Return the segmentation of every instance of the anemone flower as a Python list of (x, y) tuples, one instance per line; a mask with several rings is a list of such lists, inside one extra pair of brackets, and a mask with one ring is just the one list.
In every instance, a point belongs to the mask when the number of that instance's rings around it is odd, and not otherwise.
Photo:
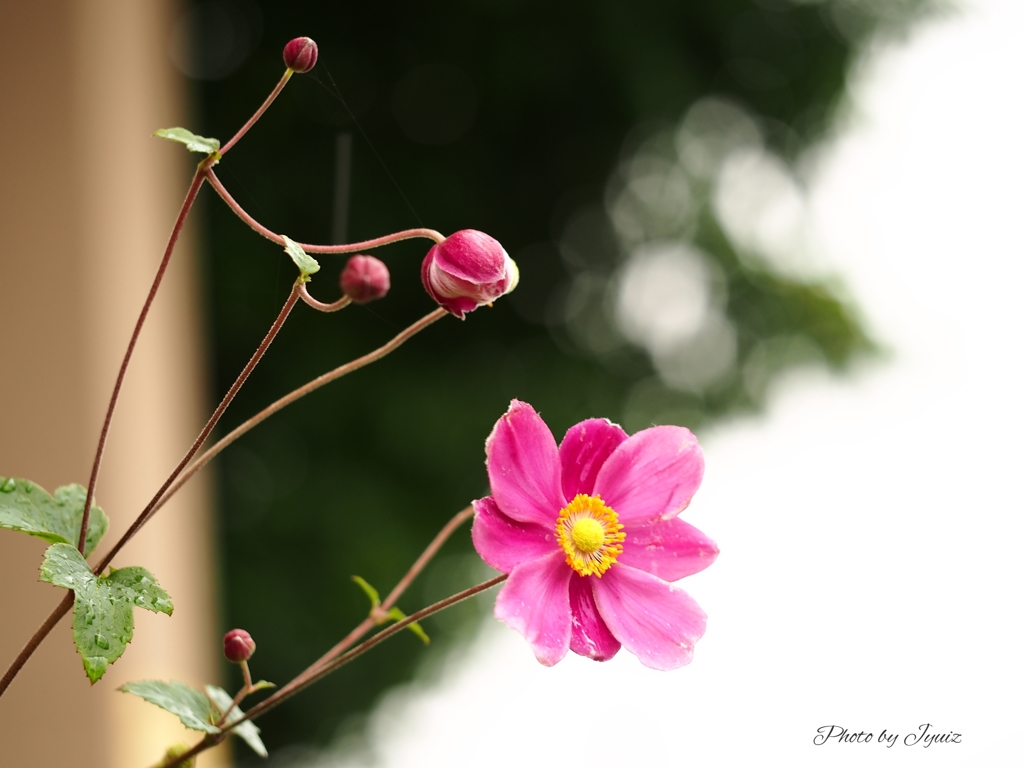
[(622, 428), (604, 419), (588, 419), (570, 428), (559, 446), (547, 426), (530, 405), (513, 400), (506, 414), (499, 419), (484, 446), (492, 495), (474, 502), (473, 542), (483, 561), (510, 576), (496, 599), (495, 615), (524, 636), (543, 665), (554, 665), (569, 651), (598, 660), (609, 660), (623, 645), (645, 665), (655, 669), (673, 669), (691, 662), (694, 644), (705, 632), (706, 615), (693, 599), (672, 582), (707, 568), (719, 553), (713, 541), (677, 516), (687, 507), (703, 476), (703, 455), (691, 431), (674, 425), (653, 427), (628, 436)]

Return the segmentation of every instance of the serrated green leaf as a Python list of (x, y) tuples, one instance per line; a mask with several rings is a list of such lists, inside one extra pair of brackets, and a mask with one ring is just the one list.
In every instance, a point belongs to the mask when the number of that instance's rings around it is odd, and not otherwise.
[(377, 590), (373, 587), (361, 577), (353, 575), (352, 580), (360, 586), (364, 592), (369, 598), (371, 602), (371, 610), (375, 609), (380, 606), (381, 602)]
[(144, 680), (124, 684), (118, 690), (136, 695), (153, 704), (177, 716), (183, 725), (187, 728), (208, 733), (219, 733), (220, 729), (213, 724), (219, 717), (211, 705), (210, 699), (201, 692), (181, 682), (173, 681)]
[[(429, 638), (418, 622), (412, 622), (407, 628), (423, 641), (428, 646), (430, 642)], [(388, 612), (388, 617), (396, 621), (400, 621), (407, 617), (398, 607), (392, 607)]]
[[(268, 753), (259, 735), (260, 729), (251, 721), (245, 721), (230, 731), (243, 739), (257, 754), (264, 758), (268, 757)], [(227, 692), (217, 686), (207, 685), (206, 690), (210, 698), (219, 711), (221, 715), (230, 707), (234, 699)], [(226, 719), (226, 724), (230, 725), (240, 719), (244, 713), (239, 707), (234, 707)]]
[(194, 134), (189, 130), (179, 127), (164, 129), (160, 129), (154, 132), (154, 136), (163, 138), (185, 144), (188, 150), (205, 154), (213, 154), (218, 152), (220, 148), (220, 143), (218, 139), (202, 137)]
[[(41, 487), (30, 480), (0, 477), (0, 527), (27, 533), (53, 543), (67, 543), (77, 546), (85, 502), (86, 490), (82, 485), (75, 484), (58, 487), (52, 497)], [(89, 556), (107, 531), (109, 521), (103, 510), (93, 504), (86, 538), (85, 557)]]
[(174, 609), (169, 596), (157, 583), (155, 577), (144, 568), (137, 566), (112, 571), (109, 576), (95, 576), (75, 546), (57, 542), (46, 551), (40, 571), (41, 580), (74, 591), (73, 637), (89, 679), (93, 684), (102, 677), (107, 667), (121, 656), (133, 636), (134, 624), (133, 609), (137, 607), (170, 615)]
[(282, 236), (285, 246), (285, 251), (300, 270), (302, 280), (305, 281), (308, 276), (315, 273), (320, 270), (320, 266), (316, 260), (311, 257), (296, 243), (286, 236)]

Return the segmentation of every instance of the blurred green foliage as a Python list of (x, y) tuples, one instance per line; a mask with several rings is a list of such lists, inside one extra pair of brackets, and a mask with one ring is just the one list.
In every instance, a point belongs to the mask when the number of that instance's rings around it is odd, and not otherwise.
[[(294, 77), (280, 100), (218, 167), (220, 177), (244, 207), (267, 227), (303, 242), (330, 242), (335, 201), (335, 153), (339, 132), (353, 135), (348, 240), (360, 240), (419, 225), (441, 230), (480, 229), (498, 238), (518, 261), (523, 279), (516, 293), (459, 321), (446, 317), (385, 360), (312, 394), (268, 421), (227, 451), (219, 469), (225, 627), (245, 627), (259, 643), (253, 674), (283, 684), (366, 615), (366, 598), (351, 580), (356, 574), (387, 592), (444, 522), (487, 489), (482, 442), (513, 396), (535, 405), (558, 437), (574, 422), (599, 414), (621, 421), (628, 398), (641, 399), (665, 417), (697, 429), (710, 418), (758, 406), (770, 378), (792, 363), (818, 358), (837, 369), (870, 345), (847, 306), (825, 285), (808, 284), (744, 261), (709, 209), (690, 239), (716, 262), (728, 296), (725, 312), (736, 333), (736, 360), (728, 373), (703, 391), (678, 391), (659, 382), (645, 351), (624, 343), (607, 355), (579, 345), (564, 327), (564, 296), (581, 267), (557, 247), (567, 225), (582, 209), (599, 211), (583, 260), (608, 276), (623, 256), (602, 207), (607, 181), (630, 146), (679, 120), (693, 102), (712, 93), (734, 100), (759, 122), (768, 149), (789, 162), (828, 131), (859, 45), (880, 29), (899, 30), (923, 5), (916, 1), (656, 0), (455, 0), (449, 3), (223, 2), (195, 4), (199, 53), (235, 46), (233, 65), (212, 66), (198, 90), (197, 133), (227, 141), (282, 74), (281, 49), (292, 36), (309, 35), (319, 43), (320, 59), (312, 73)], [(301, 304), (226, 416), (224, 430), (305, 381), (374, 348), (434, 307), (419, 285), (419, 264), (429, 244), (415, 240), (373, 252), (392, 269), (392, 293), (381, 302), (324, 316)], [(253, 234), (210, 195), (204, 204), (207, 281), (217, 392), (224, 392), (264, 334), (288, 293), (296, 271), (281, 249)], [(430, 650), (406, 632), (260, 720), (270, 753), (286, 743), (327, 740), (347, 717), (365, 711), (385, 688), (408, 678)], [(473, 582), (468, 531), (463, 530), (442, 551), (443, 563), (420, 579), (399, 603), (408, 613)], [(440, 644), (464, 631), (494, 596), (450, 619), (427, 621), (425, 629)], [(314, 297), (333, 301), (342, 257), (317, 256), (323, 268), (309, 285)], [(741, 372), (755, 354), (768, 355), (755, 382)]]

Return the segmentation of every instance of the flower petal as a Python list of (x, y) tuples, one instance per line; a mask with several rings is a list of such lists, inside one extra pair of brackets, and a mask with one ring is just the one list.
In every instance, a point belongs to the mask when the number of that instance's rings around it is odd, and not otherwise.
[(544, 527), (535, 524), (519, 522), (503, 514), (492, 497), (486, 497), (472, 503), (476, 512), (472, 529), (472, 539), (477, 552), (488, 565), (507, 574), (521, 563), (541, 557), (559, 549), (552, 526)]
[(617, 514), (620, 522), (627, 526), (627, 537), (629, 526), (672, 517), (684, 509), (700, 485), (704, 467), (703, 455), (697, 440), (688, 429), (675, 426), (658, 426), (638, 432), (619, 445), (603, 464), (597, 478), (594, 490)]
[(569, 598), (572, 621), (570, 648), (575, 653), (600, 661), (605, 661), (613, 657), (621, 646), (620, 642), (612, 635), (599, 613), (594, 600), (591, 582), (597, 579), (572, 574), (569, 584)]
[(566, 500), (570, 501), (579, 493), (593, 495), (594, 483), (603, 464), (616, 447), (627, 439), (627, 434), (621, 427), (607, 420), (594, 418), (578, 423), (569, 429), (559, 447), (562, 471), (562, 491)]
[(513, 400), (506, 414), (499, 419), (486, 442), (487, 468), (493, 497), (504, 514), (519, 521), (553, 527), (560, 511), (566, 504), (561, 491), (561, 471), (557, 447), (549, 429), (533, 408), (528, 404)]
[(713, 563), (718, 554), (717, 545), (699, 530), (677, 517), (643, 526), (630, 527), (623, 545), (623, 551), (617, 558), (618, 563), (634, 567), (670, 582), (678, 580), (701, 571)]
[(523, 635), (530, 644), (538, 661), (548, 667), (561, 660), (569, 649), (571, 630), (571, 620), (568, 583), (573, 570), (566, 565), (564, 552), (558, 551), (537, 559), (523, 562), (513, 570), (497, 598), (495, 608), (495, 616)]
[(628, 566), (617, 564), (601, 578), (594, 580), (593, 591), (596, 604), (611, 633), (647, 667), (662, 670), (673, 669), (687, 664), (692, 660), (693, 645), (704, 633), (706, 626), (706, 615), (692, 598), (680, 589), (652, 575)]

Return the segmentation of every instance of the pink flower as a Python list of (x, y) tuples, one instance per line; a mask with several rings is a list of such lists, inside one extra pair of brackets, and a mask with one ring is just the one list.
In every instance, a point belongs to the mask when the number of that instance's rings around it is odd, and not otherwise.
[(441, 306), (460, 319), (464, 319), (465, 313), (491, 302), (514, 289), (518, 281), (518, 268), (497, 240), (482, 232), (474, 230), (462, 230), (451, 235), (442, 242), (432, 247), (422, 263), (421, 278), (427, 293)]
[(671, 669), (690, 663), (694, 644), (705, 632), (706, 615), (695, 602), (672, 582), (707, 568), (719, 554), (715, 543), (678, 517), (698, 488), (703, 474), (703, 455), (694, 435), (687, 429), (674, 426), (656, 426), (631, 435), (605, 419), (589, 419), (570, 428), (560, 446), (532, 406), (513, 400), (507, 413), (496, 424), (485, 445), (492, 496), (474, 502), (476, 514), (472, 532), (474, 545), (485, 562), (510, 576), (496, 599), (495, 615), (528, 639), (539, 662), (552, 666), (570, 650), (597, 660), (609, 660), (623, 645), (648, 668)]

